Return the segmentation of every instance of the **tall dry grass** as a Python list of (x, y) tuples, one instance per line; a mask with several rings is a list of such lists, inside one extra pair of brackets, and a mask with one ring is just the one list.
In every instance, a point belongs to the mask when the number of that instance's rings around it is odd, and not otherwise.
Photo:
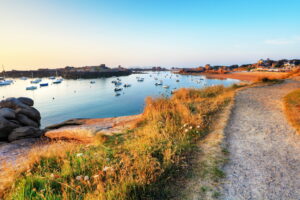
[(290, 93), (284, 97), (284, 101), (285, 113), (289, 121), (296, 129), (299, 135), (300, 133), (300, 89), (298, 89)]
[(284, 74), (273, 72), (269, 73), (267, 72), (260, 73), (262, 74), (258, 76), (256, 82), (277, 82), (284, 79), (291, 78), (295, 77), (300, 76), (300, 67), (298, 67), (296, 68), (290, 72)]
[(180, 89), (170, 98), (147, 98), (144, 112), (141, 119), (137, 122), (134, 129), (111, 136), (98, 136), (98, 144), (87, 146), (79, 146), (75, 149), (65, 151), (60, 157), (54, 153), (48, 156), (40, 155), (33, 163), (30, 170), (22, 173), (16, 180), (10, 191), (6, 192), (5, 197), (9, 199), (156, 199), (165, 197), (164, 184), (173, 173), (178, 173), (177, 169), (180, 165), (186, 154), (194, 149), (196, 142), (203, 138), (212, 124), (217, 113), (221, 112), (228, 104), (232, 100), (234, 89), (215, 86), (201, 90), (193, 89)]

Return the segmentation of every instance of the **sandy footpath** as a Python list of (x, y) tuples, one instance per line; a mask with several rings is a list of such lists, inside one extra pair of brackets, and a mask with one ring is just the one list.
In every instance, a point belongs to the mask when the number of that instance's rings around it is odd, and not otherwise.
[(262, 86), (246, 89), (239, 92), (236, 97), (236, 101), (228, 124), (225, 130), (226, 139), (230, 156), (230, 160), (224, 169), (227, 177), (224, 183), (222, 199), (238, 200), (239, 199), (268, 199), (272, 200), (283, 199), (300, 199), (300, 136), (295, 134), (295, 130), (291, 127), (284, 116), (282, 99), (286, 94), (295, 89), (300, 87), (300, 82), (292, 80), (286, 80), (284, 83), (267, 86)]

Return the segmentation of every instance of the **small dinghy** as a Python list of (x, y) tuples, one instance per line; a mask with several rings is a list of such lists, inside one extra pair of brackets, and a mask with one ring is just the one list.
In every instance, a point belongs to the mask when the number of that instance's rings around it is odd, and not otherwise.
[(38, 88), (35, 86), (30, 86), (25, 88), (27, 89), (25, 90), (34, 90)]
[(57, 80), (53, 81), (53, 84), (60, 84), (62, 81), (62, 79), (55, 79)]
[(131, 84), (124, 84), (124, 87), (131, 87)]
[(121, 82), (117, 82), (116, 81), (115, 86), (119, 86), (123, 84)]
[(48, 86), (48, 83), (42, 83), (41, 82), (40, 87), (44, 87)]
[(90, 84), (95, 84), (95, 81), (90, 81)]
[(0, 81), (0, 86), (4, 86), (9, 85), (12, 83), (5, 81)]
[(39, 79), (34, 79), (36, 80), (32, 80), (31, 83), (33, 84), (37, 84), (41, 82), (43, 80)]
[(120, 91), (123, 89), (121, 88), (115, 88), (114, 90), (115, 92)]

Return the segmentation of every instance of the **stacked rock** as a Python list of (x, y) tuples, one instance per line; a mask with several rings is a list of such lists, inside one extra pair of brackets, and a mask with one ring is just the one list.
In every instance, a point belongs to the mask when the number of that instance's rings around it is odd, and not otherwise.
[(17, 140), (27, 138), (33, 138), (40, 137), (44, 132), (40, 129), (40, 123), (41, 117), (39, 111), (33, 107), (34, 103), (32, 99), (24, 97), (19, 98), (8, 98), (4, 100), (0, 101), (0, 141), (7, 141), (11, 142)]

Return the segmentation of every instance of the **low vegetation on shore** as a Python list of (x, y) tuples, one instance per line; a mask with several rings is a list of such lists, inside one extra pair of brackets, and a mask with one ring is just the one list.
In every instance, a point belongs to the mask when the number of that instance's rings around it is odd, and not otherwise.
[[(94, 143), (77, 145), (64, 152), (57, 153), (53, 152), (36, 156), (30, 165), (30, 169), (20, 174), (10, 190), (6, 191), (5, 197), (9, 199), (160, 199), (168, 197), (168, 193), (164, 184), (177, 173), (189, 153), (195, 150), (197, 142), (202, 141), (209, 131), (216, 117), (232, 100), (236, 87), (226, 88), (222, 86), (215, 86), (204, 89), (179, 89), (171, 98), (147, 98), (146, 106), (143, 114), (132, 129), (111, 136), (99, 135)], [(222, 174), (214, 162), (213, 171)]]
[(294, 91), (285, 96), (284, 99), (285, 112), (287, 117), (290, 122), (296, 129), (299, 135), (300, 133), (300, 89), (298, 89)]

